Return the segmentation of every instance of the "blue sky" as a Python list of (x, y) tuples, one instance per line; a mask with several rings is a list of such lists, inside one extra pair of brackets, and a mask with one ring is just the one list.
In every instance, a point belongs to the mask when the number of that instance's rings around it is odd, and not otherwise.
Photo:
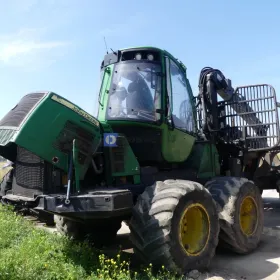
[(220, 1), (190, 1), (186, 0), (178, 1), (141, 1), (75, 0), (0, 0), (1, 5), (0, 16), (0, 88), (1, 97), (0, 118), (13, 107), (22, 96), (30, 92), (40, 90), (51, 90), (69, 99), (92, 114), (96, 106), (96, 96), (99, 79), (99, 67), (105, 52), (103, 36), (106, 36), (108, 47), (115, 49), (133, 46), (148, 45), (164, 48), (182, 61), (187, 67), (188, 74), (194, 93), (197, 93), (198, 72), (205, 66), (211, 66), (222, 70), (226, 77), (231, 78), (234, 86), (245, 84), (264, 83), (272, 84), (280, 95), (280, 2), (276, 0), (272, 1)]

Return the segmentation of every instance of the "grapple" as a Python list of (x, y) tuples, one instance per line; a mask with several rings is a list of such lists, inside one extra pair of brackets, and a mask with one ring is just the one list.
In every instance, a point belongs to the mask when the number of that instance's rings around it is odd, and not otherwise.
[(222, 101), (218, 103), (220, 131), (221, 138), (226, 142), (231, 142), (243, 144), (247, 150), (252, 151), (268, 150), (278, 147), (280, 140), (277, 103), (275, 90), (272, 86), (265, 84), (258, 85), (254, 85), (237, 87), (233, 96), (229, 101)]

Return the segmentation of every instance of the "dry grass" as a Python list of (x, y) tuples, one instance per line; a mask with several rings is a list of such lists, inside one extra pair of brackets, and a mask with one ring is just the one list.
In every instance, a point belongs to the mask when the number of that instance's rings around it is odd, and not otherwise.
[(0, 182), (1, 182), (3, 178), (11, 168), (12, 167), (6, 168), (3, 170), (1, 169), (2, 167), (3, 166), (7, 163), (4, 162), (0, 162)]

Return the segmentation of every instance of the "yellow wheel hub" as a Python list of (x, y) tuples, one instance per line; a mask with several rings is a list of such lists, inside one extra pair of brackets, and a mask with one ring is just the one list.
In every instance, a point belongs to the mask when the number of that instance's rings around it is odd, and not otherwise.
[(196, 203), (198, 204), (193, 204), (187, 207), (184, 212), (181, 218), (180, 223), (180, 241), (185, 250), (188, 255), (196, 256), (200, 254), (205, 248), (208, 242), (210, 231), (210, 221), (209, 216), (206, 210), (203, 205)]
[(243, 233), (247, 236), (248, 236), (252, 235), (255, 231), (257, 227), (258, 221), (258, 212), (257, 205), (253, 197), (249, 196), (248, 196), (243, 199), (243, 200), (240, 207), (240, 226)]

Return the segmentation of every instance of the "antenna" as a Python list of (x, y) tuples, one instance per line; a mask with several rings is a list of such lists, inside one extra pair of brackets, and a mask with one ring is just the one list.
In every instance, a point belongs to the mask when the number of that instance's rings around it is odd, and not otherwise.
[(108, 49), (105, 37), (104, 35), (104, 41), (107, 54), (108, 54)]

